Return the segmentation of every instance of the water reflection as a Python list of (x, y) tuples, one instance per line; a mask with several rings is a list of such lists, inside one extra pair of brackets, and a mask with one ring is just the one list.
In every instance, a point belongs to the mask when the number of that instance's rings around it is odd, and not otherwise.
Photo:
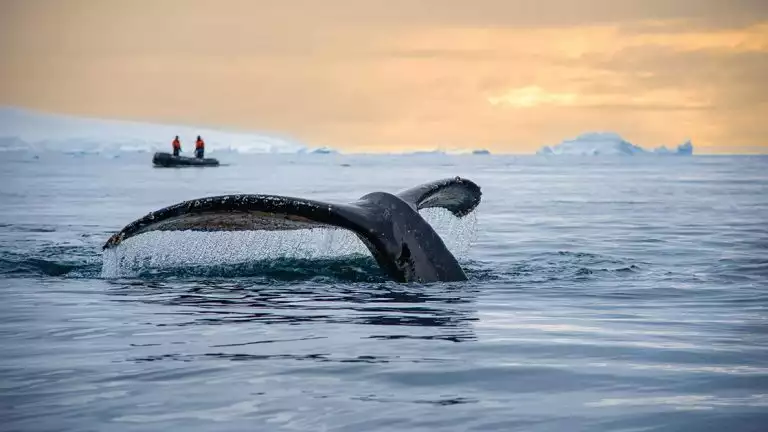
[[(475, 304), (477, 290), (468, 283), (454, 284), (408, 285), (387, 282), (330, 284), (313, 281), (263, 284), (261, 280), (239, 278), (231, 280), (137, 280), (109, 281), (113, 288), (107, 291), (112, 301), (162, 306), (149, 324), (169, 335), (177, 335), (179, 328), (192, 337), (179, 343), (193, 345), (207, 326), (221, 326), (226, 334), (213, 343), (207, 336), (203, 349), (174, 348), (170, 353), (167, 338), (160, 338), (162, 347), (153, 353), (151, 348), (139, 349), (143, 353), (130, 361), (149, 362), (161, 360), (191, 361), (215, 358), (234, 361), (287, 359), (301, 361), (375, 363), (399, 361), (420, 362), (431, 360), (422, 358), (402, 359), (395, 356), (364, 352), (356, 356), (348, 350), (334, 349), (330, 345), (347, 338), (342, 344), (365, 345), (378, 352), (381, 348), (375, 346), (389, 341), (405, 340), (464, 342), (476, 340), (472, 325), (477, 319)], [(302, 352), (301, 345), (314, 344), (312, 352)], [(328, 328), (341, 330), (336, 334), (327, 334)], [(262, 325), (276, 326), (268, 329)]]
[(473, 303), (477, 293), (474, 288), (459, 284), (404, 285), (396, 283), (332, 285), (309, 283), (298, 285), (263, 285), (250, 283), (246, 280), (232, 281), (192, 281), (183, 283), (167, 281), (135, 280), (128, 282), (110, 282), (116, 288), (109, 290), (110, 295), (122, 297), (119, 301), (134, 301), (186, 308), (173, 313), (194, 317), (171, 325), (216, 325), (237, 322), (259, 322), (267, 324), (313, 322), (365, 324), (392, 326), (458, 327), (476, 319), (475, 310), (469, 307)]

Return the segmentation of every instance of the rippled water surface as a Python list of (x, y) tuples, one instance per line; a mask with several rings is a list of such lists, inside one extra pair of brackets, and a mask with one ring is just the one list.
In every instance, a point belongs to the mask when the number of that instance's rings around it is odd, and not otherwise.
[[(219, 157), (233, 165), (210, 169), (153, 169), (148, 154), (115, 157), (7, 153), (0, 162), (0, 429), (19, 431), (247, 430), (304, 431), (705, 431), (765, 431), (768, 426), (768, 160), (763, 157), (668, 157), (547, 159), (534, 157), (441, 156), (377, 157), (321, 155)], [(398, 285), (385, 279), (369, 256), (351, 255), (360, 245), (342, 233), (268, 237), (259, 234), (195, 236), (183, 233), (137, 237), (133, 245), (135, 268), (116, 277), (103, 277), (101, 246), (111, 234), (148, 212), (185, 199), (231, 193), (268, 193), (349, 202), (372, 190), (397, 191), (420, 183), (459, 174), (481, 185), (484, 199), (474, 217), (459, 222), (440, 212), (425, 215), (445, 238), (471, 278), (467, 283)]]

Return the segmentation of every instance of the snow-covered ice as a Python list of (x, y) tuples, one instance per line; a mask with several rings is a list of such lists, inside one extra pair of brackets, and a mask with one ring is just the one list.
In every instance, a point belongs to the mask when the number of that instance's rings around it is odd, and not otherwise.
[(693, 145), (689, 140), (679, 146), (674, 150), (670, 150), (663, 146), (657, 148), (652, 150), (647, 150), (624, 139), (618, 134), (611, 132), (592, 132), (579, 135), (573, 139), (568, 139), (555, 146), (545, 146), (536, 153), (542, 155), (584, 155), (588, 156), (619, 155), (655, 154), (664, 155), (693, 155)]
[(123, 152), (143, 152), (168, 151), (174, 136), (179, 135), (183, 152), (192, 152), (197, 135), (201, 135), (206, 143), (206, 150), (210, 153), (225, 152), (248, 153), (296, 153), (313, 151), (309, 147), (292, 139), (257, 133), (227, 131), (209, 128), (148, 123), (129, 121), (88, 118), (42, 113), (9, 107), (0, 107), (0, 151), (21, 151), (28, 150), (36, 152), (53, 151), (76, 154), (101, 154)]

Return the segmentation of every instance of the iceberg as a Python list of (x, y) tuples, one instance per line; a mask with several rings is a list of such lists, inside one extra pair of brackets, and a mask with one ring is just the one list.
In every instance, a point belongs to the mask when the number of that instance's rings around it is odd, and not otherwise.
[(241, 153), (297, 153), (308, 150), (306, 145), (286, 138), (256, 133), (227, 131), (219, 129), (128, 121), (78, 117), (65, 115), (41, 113), (13, 107), (0, 107), (0, 151), (54, 151), (76, 155), (132, 152), (145, 153), (169, 150), (173, 137), (178, 135), (182, 142), (183, 151), (191, 153), (196, 135), (201, 135), (206, 143), (206, 153), (228, 152)]
[(653, 150), (653, 153), (667, 155), (693, 155), (693, 146), (689, 139), (688, 141), (678, 146), (675, 151), (671, 151), (664, 146), (661, 146)]
[(328, 147), (318, 147), (320, 148), (310, 149), (303, 149), (298, 152), (302, 154), (306, 153), (313, 154), (338, 154), (338, 151)]
[(545, 146), (536, 152), (539, 155), (567, 155), (590, 156), (619, 155), (630, 156), (646, 154), (669, 155), (680, 155), (689, 156), (693, 154), (693, 145), (689, 139), (674, 150), (670, 150), (663, 146), (657, 148), (649, 151), (622, 138), (619, 134), (611, 132), (591, 132), (580, 135), (573, 139), (566, 140), (555, 146)]
[(433, 150), (421, 150), (410, 152), (403, 153), (403, 155), (408, 156), (426, 156), (433, 155), (446, 156), (447, 154), (445, 151), (437, 149)]

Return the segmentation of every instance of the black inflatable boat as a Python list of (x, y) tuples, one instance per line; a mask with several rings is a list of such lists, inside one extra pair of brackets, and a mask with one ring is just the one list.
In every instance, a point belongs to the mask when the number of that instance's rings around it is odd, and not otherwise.
[(219, 161), (214, 158), (201, 158), (203, 159), (183, 156), (175, 156), (169, 153), (163, 152), (156, 152), (153, 157), (153, 165), (157, 167), (175, 167), (198, 166), (204, 167), (207, 166), (219, 166)]

